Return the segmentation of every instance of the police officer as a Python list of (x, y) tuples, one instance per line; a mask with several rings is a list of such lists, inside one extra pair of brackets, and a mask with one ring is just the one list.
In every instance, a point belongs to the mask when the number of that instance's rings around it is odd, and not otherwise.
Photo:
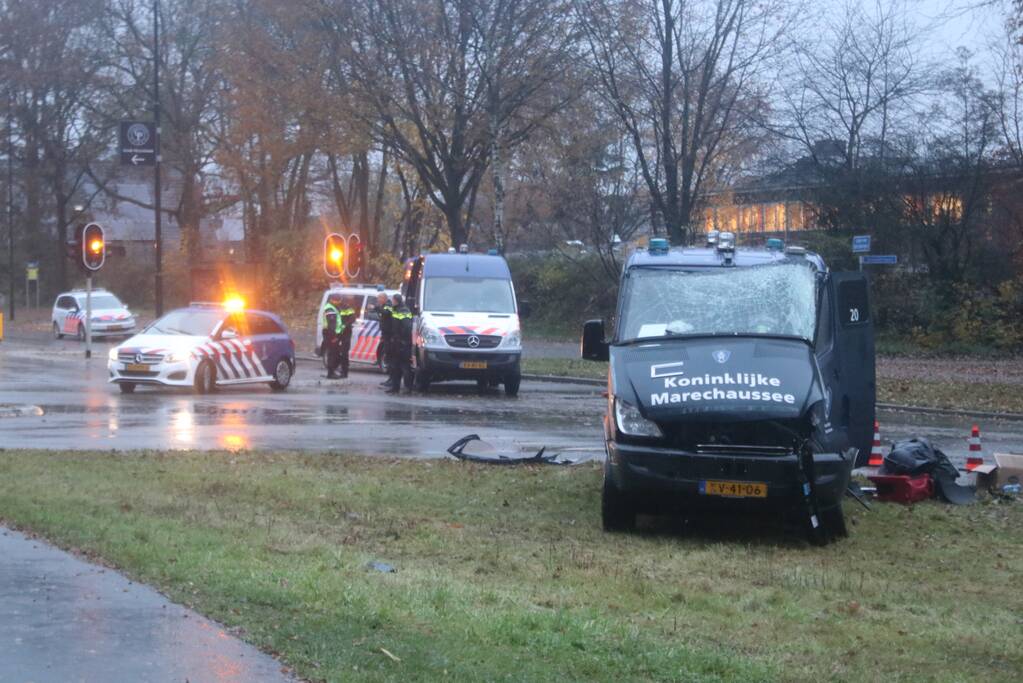
[(340, 378), (347, 378), (349, 370), (349, 356), (351, 344), (352, 334), (356, 317), (356, 312), (352, 303), (351, 297), (343, 297), (338, 313), (342, 323), (342, 327), (339, 344)]
[(323, 352), (327, 359), (327, 379), (336, 379), (340, 377), (336, 372), (341, 362), (340, 346), (344, 325), (338, 306), (341, 301), (341, 295), (337, 293), (330, 293), (323, 312), (322, 321)]
[[(393, 307), (385, 292), (380, 291), (376, 297), (380, 338), (377, 348), (377, 364), (383, 369), (387, 360), (387, 353), (391, 341), (393, 322)], [(391, 383), (389, 376), (388, 379), (381, 383), (381, 386), (390, 387)]]
[(412, 351), (412, 314), (405, 305), (400, 294), (395, 294), (393, 298), (393, 308), (391, 315), (390, 343), (387, 352), (390, 383), (387, 394), (396, 394), (400, 391), (403, 380), (407, 387), (412, 383), (411, 355)]

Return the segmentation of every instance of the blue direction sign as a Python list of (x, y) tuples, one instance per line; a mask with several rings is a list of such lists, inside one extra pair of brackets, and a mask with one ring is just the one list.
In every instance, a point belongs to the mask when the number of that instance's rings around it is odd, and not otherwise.
[(868, 253), (871, 248), (871, 235), (861, 235), (852, 237), (852, 253)]
[(898, 263), (898, 259), (897, 255), (865, 255), (859, 257), (862, 265), (895, 265)]

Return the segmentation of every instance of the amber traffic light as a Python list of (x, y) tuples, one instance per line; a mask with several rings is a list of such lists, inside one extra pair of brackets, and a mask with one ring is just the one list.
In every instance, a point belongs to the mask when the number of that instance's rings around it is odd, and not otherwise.
[(81, 240), (82, 248), (82, 264), (87, 270), (94, 271), (98, 270), (103, 266), (105, 261), (106, 247), (103, 227), (95, 223), (90, 223), (84, 227)]
[(343, 277), (346, 246), (346, 242), (344, 237), (336, 233), (332, 233), (326, 236), (324, 243), (324, 270), (328, 277), (334, 279), (339, 279)]

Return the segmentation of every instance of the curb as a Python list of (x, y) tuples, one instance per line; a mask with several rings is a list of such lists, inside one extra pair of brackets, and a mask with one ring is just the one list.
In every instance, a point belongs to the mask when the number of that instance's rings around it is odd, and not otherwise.
[(522, 374), (523, 380), (565, 384), (575, 384), (591, 386), (606, 386), (607, 380), (584, 378), (550, 375)]

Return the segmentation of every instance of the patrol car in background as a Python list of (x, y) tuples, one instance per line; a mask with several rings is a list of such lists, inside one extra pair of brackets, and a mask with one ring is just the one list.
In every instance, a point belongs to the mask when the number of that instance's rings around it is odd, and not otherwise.
[(226, 304), (197, 303), (170, 312), (147, 326), (138, 334), (108, 352), (109, 382), (117, 384), (123, 393), (132, 393), (138, 385), (158, 385), (176, 387), (192, 387), (198, 393), (210, 393), (220, 386), (266, 383), (278, 391), (287, 389), (295, 370), (295, 344), (282, 320), (273, 313), (245, 308), (243, 302), (234, 299)]
[[(114, 294), (104, 289), (93, 289), (91, 296), (91, 333), (94, 338), (108, 336), (130, 336), (136, 327), (136, 318), (124, 303)], [(52, 329), (55, 338), (60, 339), (66, 336), (72, 336), (84, 342), (86, 335), (85, 319), (86, 311), (86, 290), (74, 290), (57, 295), (51, 314)]]
[(486, 254), (463, 253), (438, 253), (422, 255), (407, 265), (403, 286), (405, 301), (414, 315), (413, 347), (414, 383), (417, 390), (426, 391), (432, 382), (463, 379), (474, 380), (481, 386), (504, 385), (506, 395), (516, 396), (521, 382), (521, 342), (520, 311), (507, 262), (495, 252)]
[(377, 308), (377, 295), (384, 292), (390, 300), (399, 290), (386, 288), (382, 285), (355, 284), (345, 285), (336, 283), (323, 292), (315, 320), (316, 337), (315, 354), (322, 356), (326, 365), (326, 354), (322, 353), (323, 332), (322, 327), (323, 314), (330, 294), (338, 294), (349, 299), (356, 314), (356, 320), (353, 326), (352, 338), (349, 356), (351, 362), (364, 365), (378, 365), (378, 350), (380, 342), (380, 331), (379, 320), (380, 312)]

